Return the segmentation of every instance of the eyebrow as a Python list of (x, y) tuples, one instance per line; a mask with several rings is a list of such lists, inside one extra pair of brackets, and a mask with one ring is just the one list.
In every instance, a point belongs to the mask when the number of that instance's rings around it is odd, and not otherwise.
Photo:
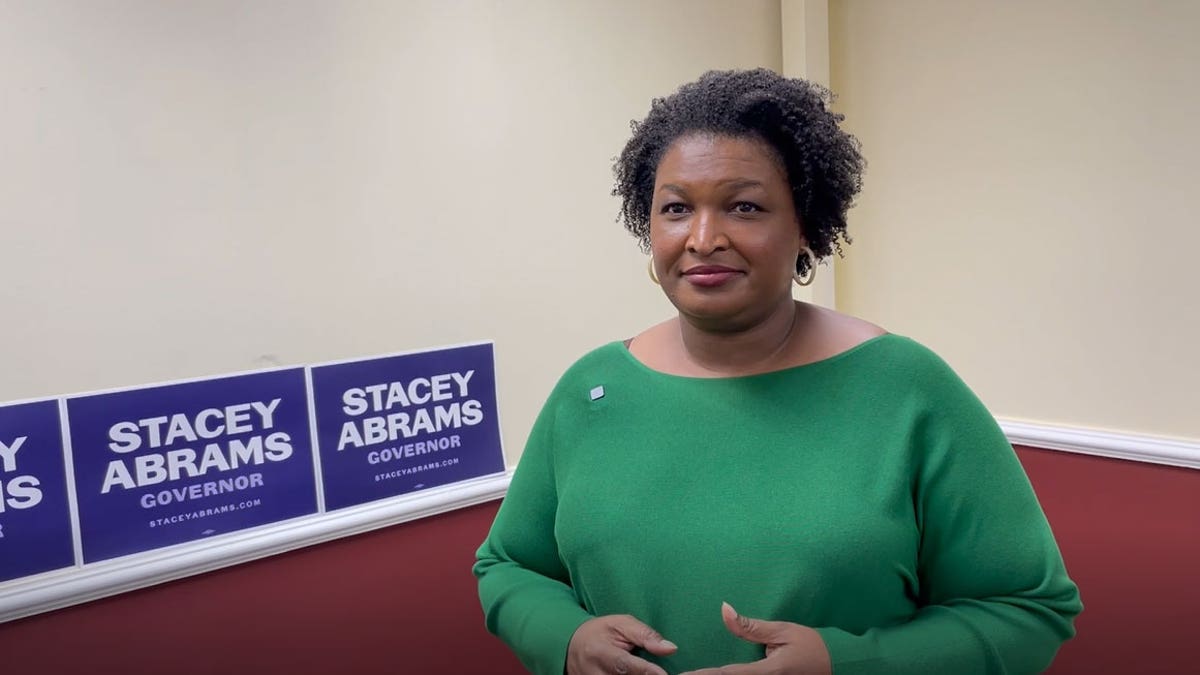
[[(761, 188), (765, 185), (760, 181), (749, 179), (732, 179), (730, 180), (722, 181), (717, 184), (720, 187), (729, 187), (738, 190), (746, 188)], [(682, 194), (686, 194), (687, 190), (680, 186), (672, 183), (662, 184), (658, 191), (670, 191)]]

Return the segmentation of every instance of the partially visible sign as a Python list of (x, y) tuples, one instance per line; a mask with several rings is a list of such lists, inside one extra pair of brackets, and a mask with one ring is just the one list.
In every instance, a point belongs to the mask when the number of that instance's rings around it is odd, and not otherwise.
[(70, 566), (75, 563), (73, 540), (58, 402), (48, 400), (0, 407), (0, 582)]
[(88, 563), (163, 547), (315, 513), (317, 502), (304, 370), (297, 368), (69, 398), (67, 405), (84, 562)]
[(311, 367), (311, 373), (326, 509), (331, 510), (505, 471), (498, 421), (493, 347), (491, 343)]

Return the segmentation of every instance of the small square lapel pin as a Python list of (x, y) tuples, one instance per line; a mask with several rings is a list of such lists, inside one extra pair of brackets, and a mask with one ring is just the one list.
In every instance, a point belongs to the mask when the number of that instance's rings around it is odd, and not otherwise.
[(596, 386), (590, 390), (590, 397), (592, 401), (599, 400), (605, 396), (605, 391), (603, 386)]

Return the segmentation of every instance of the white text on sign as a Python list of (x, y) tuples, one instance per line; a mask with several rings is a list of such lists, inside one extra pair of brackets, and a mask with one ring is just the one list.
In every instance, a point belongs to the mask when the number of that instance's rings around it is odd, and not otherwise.
[(283, 399), (276, 398), (268, 402), (256, 401), (218, 408), (204, 409), (193, 416), (183, 413), (116, 423), (109, 428), (109, 448), (113, 453), (126, 454), (143, 448), (158, 449), (180, 442), (195, 443), (202, 440), (210, 440), (199, 453), (191, 447), (169, 449), (164, 452), (139, 455), (131, 458), (132, 470), (124, 458), (111, 460), (106, 471), (101, 493), (106, 495), (114, 486), (126, 489), (158, 484), (163, 482), (202, 476), (212, 471), (223, 472), (243, 467), (287, 460), (293, 452), (290, 436), (284, 432), (262, 433), (246, 438), (229, 438), (224, 444), (215, 440), (225, 436), (268, 431), (275, 426), (274, 413)]
[(27, 475), (9, 476), (18, 470), (17, 455), (28, 439), (26, 435), (8, 442), (0, 441), (0, 510), (2, 514), (7, 508), (20, 509), (32, 508), (42, 501), (42, 492), (40, 488), (40, 482), (35, 476)]
[(350, 447), (360, 448), (425, 434), (433, 434), (446, 430), (479, 424), (484, 418), (481, 401), (470, 398), (469, 384), (475, 370), (435, 375), (348, 389), (342, 395), (342, 410), (346, 415), (357, 416), (371, 411), (375, 415), (345, 422), (339, 435), (338, 452)]

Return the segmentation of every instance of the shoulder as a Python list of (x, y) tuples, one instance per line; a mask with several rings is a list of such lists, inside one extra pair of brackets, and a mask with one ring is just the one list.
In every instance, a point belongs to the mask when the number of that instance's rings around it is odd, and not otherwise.
[(585, 373), (600, 368), (610, 367), (615, 362), (626, 360), (622, 352), (627, 351), (624, 343), (618, 340), (603, 344), (592, 349), (581, 356), (564, 371), (564, 377), (574, 376), (580, 373)]
[(594, 348), (580, 357), (564, 371), (552, 393), (551, 398), (559, 397), (564, 390), (576, 390), (582, 386), (592, 386), (599, 376), (605, 376), (610, 378), (615, 374), (619, 374), (629, 363), (626, 347), (622, 341), (613, 341)]
[(915, 339), (889, 331), (871, 322), (825, 308), (810, 305), (807, 310), (810, 314), (813, 327), (808, 360), (815, 361), (853, 353), (857, 358), (842, 362), (864, 373), (873, 384), (872, 390), (888, 389), (899, 395), (936, 399), (948, 396), (955, 398), (971, 393), (956, 372), (934, 350)]
[(809, 315), (807, 319), (824, 327), (827, 331), (844, 339), (862, 341), (888, 333), (885, 328), (861, 318), (832, 309), (809, 303), (799, 302), (798, 306)]
[(992, 416), (981, 399), (943, 358), (932, 349), (912, 338), (890, 333), (876, 341), (880, 344), (876, 352), (879, 360), (876, 364), (878, 390), (888, 391), (899, 400), (905, 400), (912, 411), (918, 412), (929, 421), (949, 423), (948, 429), (963, 432), (975, 422), (991, 431), (995, 424)]
[(661, 350), (667, 345), (674, 342), (673, 338), (677, 337), (679, 329), (678, 325), (679, 317), (672, 317), (644, 329), (624, 342), (633, 354), (643, 357), (646, 352)]
[(891, 332), (872, 322), (831, 309), (815, 305), (802, 304), (811, 327), (812, 341), (817, 344), (813, 351), (825, 352), (826, 357), (853, 350), (869, 343), (888, 359), (889, 364), (907, 370), (921, 370), (942, 371), (949, 370), (949, 366), (930, 348), (912, 338)]
[(888, 334), (887, 351), (889, 366), (901, 376), (927, 386), (946, 387), (944, 386), (961, 387), (965, 386), (955, 371), (941, 356), (928, 346), (912, 338), (896, 334)]
[(949, 392), (960, 393), (966, 386), (953, 368), (934, 350), (913, 338), (890, 332), (885, 332), (867, 339), (863, 344), (870, 344), (875, 357), (874, 366), (880, 378), (902, 384), (904, 389), (915, 389), (928, 393)]
[(801, 302), (797, 302), (797, 311), (801, 313), (797, 320), (804, 326), (804, 338), (797, 344), (799, 362), (819, 361), (847, 352), (875, 339), (888, 334), (885, 329), (875, 324), (851, 315), (817, 305)]

